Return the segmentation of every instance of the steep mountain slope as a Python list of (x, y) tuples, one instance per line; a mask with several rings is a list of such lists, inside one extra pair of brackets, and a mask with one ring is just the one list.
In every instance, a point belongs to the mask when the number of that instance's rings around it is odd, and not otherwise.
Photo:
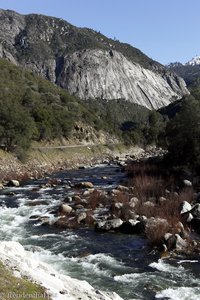
[(200, 56), (196, 56), (194, 57), (189, 61), (184, 65), (190, 65), (195, 66), (196, 65), (200, 65)]
[(63, 87), (83, 99), (88, 99), (91, 97), (98, 99), (124, 99), (145, 106), (150, 109), (164, 106), (188, 93), (184, 81), (179, 77), (168, 71), (162, 66), (149, 58), (136, 48), (130, 46), (108, 38), (93, 30), (85, 28), (81, 29), (76, 27), (61, 19), (39, 15), (30, 15), (24, 16), (11, 11), (0, 10), (0, 57), (4, 57), (13, 63), (21, 65), (28, 68), (47, 79)]
[(171, 76), (166, 75), (162, 77), (159, 74), (147, 69), (142, 68), (139, 64), (132, 63), (119, 52), (113, 50), (111, 54), (104, 50), (84, 50), (82, 51), (74, 52), (73, 54), (65, 56), (64, 61), (64, 66), (57, 80), (62, 87), (66, 89), (71, 93), (83, 99), (95, 98), (111, 100), (112, 99), (124, 99), (129, 101), (146, 107), (150, 109), (156, 109), (162, 106), (168, 105), (173, 97), (176, 99), (181, 95), (181, 91), (186, 90), (184, 85), (181, 80), (177, 81), (177, 78), (171, 74)]
[(200, 57), (198, 55), (191, 59), (191, 60), (184, 64), (180, 63), (181, 62), (170, 63), (167, 67), (170, 71), (174, 72), (178, 75), (182, 77), (185, 81), (188, 87), (189, 86), (195, 84), (195, 82), (200, 76)]

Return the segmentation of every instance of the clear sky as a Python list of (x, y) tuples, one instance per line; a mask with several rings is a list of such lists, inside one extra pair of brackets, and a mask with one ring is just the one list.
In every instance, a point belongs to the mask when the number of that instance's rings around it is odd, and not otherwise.
[(200, 0), (0, 0), (0, 8), (5, 9), (11, 9), (23, 14), (34, 13), (38, 13), (62, 18), (79, 27), (86, 27), (94, 29), (102, 33), (111, 38), (115, 38), (123, 42), (128, 43), (141, 50), (150, 57), (164, 64), (177, 61), (186, 62), (196, 55), (200, 55), (200, 39), (199, 35), (200, 25)]

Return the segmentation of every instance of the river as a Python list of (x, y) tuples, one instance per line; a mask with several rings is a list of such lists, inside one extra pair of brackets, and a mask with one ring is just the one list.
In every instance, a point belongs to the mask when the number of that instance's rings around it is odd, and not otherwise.
[[(173, 258), (166, 260), (160, 260), (158, 254), (149, 246), (147, 241), (143, 236), (129, 235), (114, 233), (97, 233), (91, 228), (85, 228), (70, 230), (64, 230), (49, 226), (42, 226), (34, 216), (49, 216), (53, 219), (52, 211), (60, 204), (65, 197), (73, 195), (73, 189), (68, 188), (68, 182), (92, 181), (96, 188), (111, 189), (125, 179), (125, 174), (121, 172), (119, 167), (115, 165), (101, 165), (78, 170), (67, 170), (50, 176), (61, 180), (61, 184), (48, 188), (42, 187), (49, 179), (31, 180), (18, 187), (6, 188), (0, 192), (0, 239), (4, 241), (16, 241), (23, 245), (26, 250), (34, 251), (42, 262), (46, 262), (57, 271), (75, 278), (88, 281), (93, 287), (103, 290), (114, 291), (124, 299), (145, 299), (178, 299), (185, 300), (200, 299), (200, 272), (199, 259), (188, 260), (181, 258)], [(109, 181), (102, 180), (103, 176), (109, 177)], [(32, 205), (35, 201), (36, 205)]]

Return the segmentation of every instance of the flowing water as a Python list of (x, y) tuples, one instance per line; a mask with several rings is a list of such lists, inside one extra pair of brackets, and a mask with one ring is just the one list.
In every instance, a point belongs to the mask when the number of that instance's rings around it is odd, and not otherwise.
[[(61, 179), (61, 184), (51, 188), (40, 188), (41, 185), (46, 183), (48, 179), (35, 180), (27, 182), (22, 186), (17, 188), (7, 188), (0, 193), (0, 239), (7, 241), (16, 241), (22, 244), (27, 250), (34, 251), (40, 260), (52, 266), (58, 271), (69, 276), (87, 281), (93, 286), (102, 290), (115, 291), (124, 299), (178, 299), (185, 300), (200, 299), (200, 268), (198, 259), (192, 260), (171, 259), (166, 261), (160, 260), (157, 255), (149, 246), (145, 238), (141, 236), (109, 233), (96, 233), (93, 229), (87, 228), (72, 230), (63, 230), (57, 229), (52, 226), (42, 226), (33, 216), (50, 216), (53, 221), (54, 216), (51, 212), (57, 207), (65, 197), (73, 194), (73, 190), (67, 187), (69, 182), (92, 181), (97, 188), (111, 189), (126, 177), (117, 166), (109, 166), (104, 165), (82, 170), (69, 170), (50, 176)], [(101, 176), (106, 176), (109, 180), (103, 180)], [(29, 205), (36, 201), (35, 206)]]

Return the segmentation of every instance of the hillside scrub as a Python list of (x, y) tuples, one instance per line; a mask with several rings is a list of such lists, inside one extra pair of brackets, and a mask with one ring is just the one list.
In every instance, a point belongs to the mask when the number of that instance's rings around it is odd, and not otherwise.
[(168, 164), (177, 168), (181, 168), (186, 171), (189, 170), (194, 175), (199, 174), (200, 170), (200, 124), (199, 120), (200, 110), (200, 90), (193, 90), (190, 96), (187, 96), (183, 101), (181, 105), (180, 111), (176, 114), (174, 118), (168, 122), (165, 133), (165, 146), (168, 150), (168, 154), (166, 160)]
[(162, 128), (162, 118), (159, 113), (147, 109), (138, 105), (126, 102), (119, 100), (101, 101), (91, 99), (84, 102), (70, 95), (62, 89), (32, 73), (22, 68), (16, 66), (0, 58), (0, 144), (3, 149), (16, 153), (19, 158), (23, 158), (24, 154), (30, 146), (32, 141), (51, 141), (55, 139), (69, 139), (78, 121), (92, 126), (97, 132), (102, 130), (119, 137), (126, 145), (135, 144), (145, 145), (149, 143), (155, 143), (157, 140)]

